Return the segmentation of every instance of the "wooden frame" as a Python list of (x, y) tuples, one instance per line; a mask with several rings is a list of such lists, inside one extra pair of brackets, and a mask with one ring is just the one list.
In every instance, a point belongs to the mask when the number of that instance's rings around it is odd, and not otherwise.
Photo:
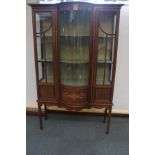
[[(122, 5), (117, 5), (107, 4), (103, 5), (79, 2), (66, 2), (68, 3), (50, 4), (30, 4), (32, 8), (32, 18), (33, 26), (34, 46), (35, 65), (36, 73), (36, 80), (38, 101), (38, 108), (40, 125), (40, 129), (42, 129), (42, 117), (41, 106), (44, 105), (45, 111), (45, 116), (47, 119), (47, 106), (55, 105), (59, 107), (63, 107), (69, 110), (81, 110), (83, 107), (88, 109), (92, 107), (99, 108), (105, 108), (105, 112), (104, 123), (108, 115), (107, 128), (106, 132), (109, 133), (111, 115), (112, 105), (114, 86), (116, 65), (117, 51), (118, 39), (119, 21), (120, 13), (120, 9)], [(59, 25), (60, 27), (59, 18), (59, 13), (63, 10), (90, 10), (90, 35), (89, 58), (89, 75), (88, 86), (62, 86), (60, 78), (61, 74), (60, 69), (60, 34)], [(114, 52), (113, 66), (112, 75), (112, 83), (109, 85), (97, 85), (96, 82), (97, 63), (98, 43), (98, 30), (99, 12), (115, 12), (117, 17), (116, 22)], [(54, 83), (40, 83), (39, 80), (38, 69), (36, 33), (35, 12), (52, 12), (52, 31), (53, 46), (52, 44), (53, 52), (53, 69)]]

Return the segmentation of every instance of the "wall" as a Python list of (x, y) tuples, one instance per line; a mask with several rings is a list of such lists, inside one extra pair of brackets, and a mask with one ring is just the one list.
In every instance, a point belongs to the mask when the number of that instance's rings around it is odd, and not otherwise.
[(118, 109), (129, 109), (129, 6), (123, 6), (121, 10), (120, 19), (119, 36), (118, 48), (117, 61), (117, 65), (115, 83), (114, 96), (113, 100), (114, 106), (113, 108)]
[[(115, 84), (114, 95), (113, 104), (114, 102), (113, 110), (117, 111), (123, 111), (128, 112), (129, 106), (129, 8), (126, 4), (126, 6), (123, 6), (121, 10), (120, 21), (118, 50), (117, 65), (116, 75)], [(31, 7), (27, 6), (26, 7), (26, 34), (27, 32), (26, 39), (26, 84), (27, 88), (26, 89), (26, 106), (29, 107), (36, 107), (36, 100), (37, 96), (36, 91), (35, 74), (34, 59), (33, 46), (32, 25)]]
[(34, 54), (33, 49), (34, 51), (33, 42), (33, 37), (32, 22), (31, 7), (27, 5), (26, 8), (26, 101), (27, 105), (31, 105), (36, 104), (36, 100), (37, 96), (36, 92), (35, 73), (34, 58)]

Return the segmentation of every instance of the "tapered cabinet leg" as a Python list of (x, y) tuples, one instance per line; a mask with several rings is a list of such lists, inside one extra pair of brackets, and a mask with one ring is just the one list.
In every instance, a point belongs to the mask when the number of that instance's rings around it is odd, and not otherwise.
[(106, 121), (107, 113), (107, 108), (105, 108), (104, 117), (103, 123), (107, 122)]
[(41, 129), (43, 129), (42, 120), (42, 116), (41, 105), (38, 105), (39, 118), (40, 128)]
[(47, 120), (48, 119), (47, 114), (47, 108), (46, 104), (44, 104), (45, 114), (45, 120)]
[(110, 107), (108, 114), (108, 120), (107, 125), (107, 129), (106, 133), (109, 134), (110, 125), (111, 121), (111, 115), (112, 107)]

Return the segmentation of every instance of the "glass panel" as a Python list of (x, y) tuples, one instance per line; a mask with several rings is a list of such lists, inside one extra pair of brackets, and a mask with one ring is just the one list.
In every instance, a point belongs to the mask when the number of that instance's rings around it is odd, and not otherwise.
[(88, 85), (88, 83), (89, 57), (90, 27), (90, 13), (89, 11), (85, 11), (79, 10), (81, 11), (61, 11), (60, 16), (60, 39), (61, 45), (60, 49), (61, 73), (61, 83), (65, 85), (74, 86), (81, 86)]
[(39, 61), (41, 59), (43, 59), (42, 45), (42, 39), (39, 37), (36, 38), (37, 44), (37, 51)]
[(88, 85), (88, 64), (73, 64), (65, 63), (61, 63), (61, 80), (62, 84), (70, 86), (79, 86)]
[[(39, 66), (39, 73), (42, 69), (43, 73), (43, 78), (41, 80), (43, 82), (53, 82), (53, 53), (52, 46), (53, 42), (52, 37), (52, 13), (50, 12), (40, 12), (36, 13), (36, 34), (37, 48), (38, 58), (38, 62), (42, 62), (42, 65)], [(45, 68), (40, 68), (43, 67)], [(40, 77), (40, 75), (38, 76)], [(40, 80), (40, 78), (38, 79)]]
[(52, 37), (46, 37), (45, 42), (46, 56), (46, 61), (52, 61), (53, 60), (53, 56), (52, 45)]
[(65, 61), (72, 62), (70, 61), (77, 62), (89, 62), (89, 38), (84, 36), (85, 37), (75, 37), (69, 36), (65, 37), (61, 36), (61, 61)]
[(111, 82), (111, 64), (105, 64), (101, 63), (99, 64), (98, 62), (97, 67), (97, 74), (96, 83), (100, 85), (106, 84), (110, 84)]
[(53, 73), (52, 69), (53, 69), (52, 63), (46, 63), (47, 75), (47, 82), (53, 82)]
[(84, 11), (80, 10), (82, 11), (76, 11), (70, 10), (72, 11), (61, 11), (60, 16), (60, 35), (63, 36), (89, 36), (90, 34), (90, 12), (85, 10)]
[[(53, 69), (52, 71), (53, 67), (51, 62), (47, 63), (48, 62), (44, 63), (46, 62), (38, 62), (39, 77), (39, 81), (43, 82), (47, 82), (45, 81), (49, 82), (53, 82)], [(46, 67), (46, 71), (45, 69)], [(47, 80), (46, 78), (47, 76)]]
[(41, 33), (45, 32), (47, 37), (48, 35), (51, 36), (52, 31), (49, 30), (51, 26), (52, 22), (51, 24), (52, 17), (52, 13), (50, 12), (40, 12), (36, 13), (36, 33)]
[(103, 30), (99, 29), (99, 37), (105, 37), (105, 33), (103, 33), (103, 31), (109, 34), (115, 34), (115, 24), (116, 20), (115, 22), (116, 16), (114, 13), (106, 12), (100, 12), (99, 15), (99, 27), (103, 28), (101, 29)]
[(110, 62), (112, 61), (112, 57), (113, 43), (113, 38), (108, 38), (108, 36), (106, 40), (106, 37), (100, 37), (98, 40), (98, 56), (97, 58), (98, 62), (103, 62), (107, 61), (105, 62)]
[(98, 38), (98, 46), (97, 63), (97, 72), (96, 83), (100, 85), (108, 84), (112, 84), (111, 83), (112, 78), (111, 80), (112, 74), (111, 76), (112, 71), (113, 55), (114, 51), (115, 35), (116, 18), (116, 14), (115, 13), (107, 12), (99, 12), (99, 17)]
[(38, 62), (38, 66), (39, 76), (39, 80), (42, 81), (45, 77), (45, 67), (44, 62)]

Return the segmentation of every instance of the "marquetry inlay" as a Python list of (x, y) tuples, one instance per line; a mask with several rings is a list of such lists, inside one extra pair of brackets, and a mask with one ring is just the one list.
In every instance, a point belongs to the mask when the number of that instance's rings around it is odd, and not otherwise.
[(73, 93), (69, 94), (66, 94), (65, 96), (74, 100), (77, 99), (82, 98), (79, 94)]

